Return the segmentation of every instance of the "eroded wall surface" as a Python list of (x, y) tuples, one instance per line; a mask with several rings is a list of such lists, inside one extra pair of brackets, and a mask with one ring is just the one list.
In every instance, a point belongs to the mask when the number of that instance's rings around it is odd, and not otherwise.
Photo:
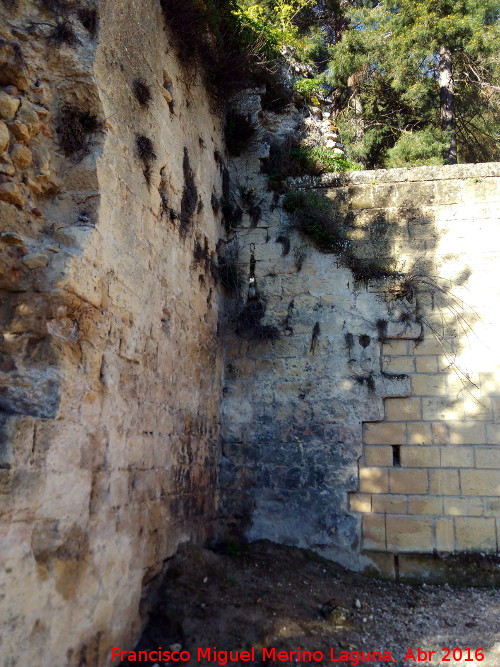
[[(222, 229), (210, 205), (213, 192), (219, 197), (222, 177), (213, 152), (221, 149), (220, 126), (197, 75), (185, 72), (176, 57), (158, 1), (107, 1), (99, 3), (98, 26), (93, 25), (92, 3), (77, 3), (66, 16), (49, 10), (52, 3), (12, 3), (1, 28), (0, 135), (2, 142), (0, 201), (2, 227), (0, 240), (2, 353), (0, 402), (2, 422), (1, 494), (1, 543), (2, 653), (4, 665), (100, 665), (109, 663), (109, 646), (130, 647), (141, 628), (141, 599), (181, 540), (205, 541), (212, 533), (218, 494), (220, 359), (217, 329), (219, 298), (209, 265)], [(137, 81), (147, 85), (151, 100), (137, 99)]]
[[(254, 251), (256, 286), (267, 307), (262, 324), (278, 329), (278, 340), (263, 340), (242, 325), (247, 285), (226, 324), (227, 337), (223, 409), (223, 478), (226, 533), (311, 548), (350, 567), (373, 570), (390, 577), (421, 576), (442, 566), (407, 554), (496, 553), (498, 548), (500, 478), (498, 417), (499, 371), (496, 269), (500, 246), (498, 227), (499, 174), (497, 165), (487, 164), (365, 172), (296, 180), (290, 187), (322, 193), (333, 202), (337, 222), (359, 258), (374, 259), (397, 274), (391, 279), (356, 282), (341, 255), (323, 254), (299, 234), (279, 204), (282, 196), (261, 197), (263, 214), (256, 226), (247, 213), (234, 231), (245, 276), (250, 276), (250, 253)], [(236, 167), (245, 194), (252, 186), (260, 194), (263, 190), (257, 170), (244, 157)], [(273, 119), (268, 117), (268, 138), (272, 135)]]

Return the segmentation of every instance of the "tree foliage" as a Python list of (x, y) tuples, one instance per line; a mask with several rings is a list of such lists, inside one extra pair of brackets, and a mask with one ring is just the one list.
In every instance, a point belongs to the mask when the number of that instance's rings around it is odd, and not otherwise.
[[(491, 0), (382, 0), (378, 2), (358, 2), (348, 10), (349, 26), (340, 42), (332, 46), (327, 78), (340, 92), (340, 114), (339, 125), (353, 158), (362, 160), (369, 167), (443, 162), (446, 149), (452, 140), (451, 133), (455, 124), (460, 162), (483, 161), (498, 159), (495, 131), (498, 109), (498, 86), (493, 85), (498, 73), (498, 3)], [(441, 122), (442, 114), (439, 81), (439, 52), (443, 47), (449, 51), (453, 70), (453, 124), (446, 126)]]

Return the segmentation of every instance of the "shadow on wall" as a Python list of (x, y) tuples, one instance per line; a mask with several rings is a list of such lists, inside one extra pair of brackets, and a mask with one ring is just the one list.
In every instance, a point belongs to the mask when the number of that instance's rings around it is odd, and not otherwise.
[[(328, 187), (306, 178), (293, 182), (282, 202), (292, 221), (288, 228), (274, 211), (276, 198), (263, 204), (265, 222), (248, 227), (243, 220), (235, 235), (254, 245), (256, 282), (266, 306), (265, 323), (279, 329), (280, 338), (265, 341), (240, 339), (235, 334), (235, 322), (227, 324), (227, 358), (223, 420), (223, 521), (231, 538), (267, 539), (311, 548), (347, 563), (360, 548), (384, 551), (460, 550), (490, 545), (494, 519), (488, 519), (487, 537), (473, 545), (475, 524), (466, 520), (468, 498), (460, 501), (460, 516), (453, 520), (459, 494), (472, 494), (464, 488), (478, 475), (491, 479), (487, 463), (482, 471), (475, 470), (473, 444), (478, 444), (484, 458), (488, 447), (487, 425), (476, 426), (482, 410), (476, 382), (464, 352), (472, 347), (467, 333), (479, 327), (485, 315), (462, 296), (471, 288), (477, 266), (465, 249), (445, 245), (461, 234), (451, 221), (462, 215), (461, 231), (469, 214), (482, 216), (481, 210), (465, 210), (465, 174), (413, 172), (414, 182), (398, 181), (398, 172), (365, 174), (340, 176)], [(283, 250), (295, 242), (298, 231), (308, 242), (305, 260), (298, 266), (292, 253)], [(365, 513), (378, 532), (372, 544), (368, 528), (362, 531), (358, 519)], [(360, 473), (362, 505), (348, 504), (348, 494), (358, 487)], [(446, 544), (438, 537), (445, 528), (464, 536)], [(444, 491), (447, 479), (456, 479), (456, 485)], [(483, 522), (483, 509), (478, 509), (477, 523)], [(468, 464), (471, 471), (458, 470)], [(458, 450), (454, 444), (469, 445)]]

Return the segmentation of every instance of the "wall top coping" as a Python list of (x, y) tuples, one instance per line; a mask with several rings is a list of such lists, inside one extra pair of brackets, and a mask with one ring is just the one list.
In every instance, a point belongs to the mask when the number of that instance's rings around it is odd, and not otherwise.
[(331, 173), (320, 176), (305, 176), (288, 180), (289, 185), (301, 188), (315, 188), (340, 187), (354, 185), (373, 185), (408, 182), (417, 182), (447, 180), (461, 180), (475, 178), (500, 178), (500, 162), (489, 162), (485, 163), (431, 166), (425, 166), (406, 168), (383, 169), (355, 171), (342, 173)]

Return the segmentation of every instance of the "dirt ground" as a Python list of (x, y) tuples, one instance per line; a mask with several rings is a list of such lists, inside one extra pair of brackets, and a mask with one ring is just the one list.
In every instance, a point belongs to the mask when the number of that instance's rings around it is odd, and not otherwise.
[[(159, 602), (136, 650), (184, 650), (184, 662), (152, 661), (139, 663), (146, 665), (175, 665), (224, 664), (224, 650), (246, 650), (255, 647), (255, 655), (230, 656), (229, 665), (274, 664), (278, 665), (315, 664), (341, 667), (355, 665), (431, 666), (500, 667), (500, 590), (472, 588), (454, 589), (429, 585), (413, 586), (370, 579), (350, 572), (310, 552), (262, 541), (245, 547), (231, 546), (217, 552), (201, 548), (185, 547), (170, 561), (166, 580), (160, 592)], [(268, 651), (273, 647), (280, 651), (315, 651), (313, 660), (306, 654), (278, 655)], [(198, 649), (212, 648), (211, 660), (198, 655)], [(454, 656), (442, 649), (458, 649)], [(382, 656), (373, 655), (374, 650), (382, 652)], [(267, 654), (262, 655), (262, 647), (267, 647)], [(220, 652), (214, 656), (214, 646)]]

